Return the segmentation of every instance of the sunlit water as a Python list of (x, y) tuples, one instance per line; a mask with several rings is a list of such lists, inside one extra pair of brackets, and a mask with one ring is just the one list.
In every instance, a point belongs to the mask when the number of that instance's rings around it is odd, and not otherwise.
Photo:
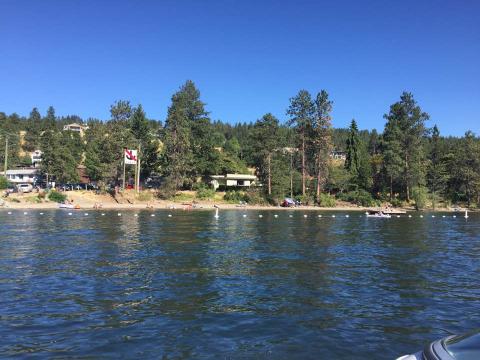
[(67, 211), (14, 211), (10, 214), (2, 210), (0, 216), (0, 357), (35, 355), (39, 358), (218, 358), (249, 359), (387, 359), (420, 349), (434, 339), (480, 326), (480, 216), (473, 213), (467, 221), (459, 213), (455, 219), (451, 214), (421, 217), (413, 212), (412, 218), (371, 219), (360, 213), (327, 213), (276, 211), (262, 212), (220, 211), (218, 220), (212, 212), (155, 211), (119, 212), (73, 212), (70, 217)]

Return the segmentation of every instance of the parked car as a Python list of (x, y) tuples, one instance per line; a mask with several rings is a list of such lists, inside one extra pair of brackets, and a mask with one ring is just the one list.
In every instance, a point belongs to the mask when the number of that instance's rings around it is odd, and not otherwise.
[(33, 191), (33, 186), (31, 184), (27, 184), (28, 183), (24, 184), (19, 184), (18, 183), (17, 188), (20, 193), (28, 193)]
[(296, 202), (293, 199), (289, 198), (285, 198), (283, 202), (281, 204), (282, 207), (294, 207), (296, 206)]
[(467, 360), (480, 359), (480, 332), (474, 332), (462, 335), (449, 336), (439, 340), (437, 340), (426, 346), (424, 350), (414, 354), (401, 356), (396, 360)]

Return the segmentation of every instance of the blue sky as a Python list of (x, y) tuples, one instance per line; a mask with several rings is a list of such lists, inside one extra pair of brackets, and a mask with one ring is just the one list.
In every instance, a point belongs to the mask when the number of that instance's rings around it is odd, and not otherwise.
[(69, 0), (0, 0), (0, 111), (25, 115), (36, 105), (43, 114), (49, 105), (54, 105), (58, 115), (77, 114), (83, 117), (108, 118), (110, 105), (117, 99), (129, 99), (133, 104), (142, 103), (149, 117), (164, 120), (171, 96), (186, 79), (192, 79), (200, 90), (212, 118), (229, 122), (254, 121), (269, 111), (284, 121), (289, 98), (304, 88), (313, 93), (326, 88), (334, 102), (333, 123), (335, 127), (345, 127), (354, 117), (361, 128), (383, 129), (383, 115), (404, 90), (411, 91), (423, 109), (431, 115), (430, 127), (437, 123), (442, 134), (462, 135), (468, 128), (480, 134), (480, 1), (446, 1), (269, 1), (227, 0), (223, 1)]

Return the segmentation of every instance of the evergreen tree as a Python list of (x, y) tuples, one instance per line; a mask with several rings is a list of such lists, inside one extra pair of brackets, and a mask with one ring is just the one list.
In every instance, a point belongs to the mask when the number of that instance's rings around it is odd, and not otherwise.
[(49, 129), (53, 129), (52, 130), (56, 128), (56, 123), (55, 108), (54, 110), (53, 106), (49, 106), (49, 107), (47, 110), (47, 114), (45, 118), (44, 119), (43, 129), (45, 130)]
[(467, 131), (464, 137), (457, 146), (455, 146), (453, 155), (450, 162), (449, 167), (451, 175), (449, 185), (452, 199), (456, 200), (465, 200), (469, 207), (475, 199), (477, 203), (480, 203), (480, 142), (471, 131)]
[(390, 106), (390, 112), (384, 116), (387, 121), (385, 132), (390, 128), (395, 130), (390, 133), (393, 137), (390, 141), (394, 141), (398, 143), (400, 147), (393, 149), (400, 152), (397, 154), (400, 156), (402, 164), (401, 173), (402, 177), (399, 179), (405, 193), (406, 200), (410, 202), (410, 191), (412, 187), (423, 183), (424, 177), (425, 154), (424, 153), (422, 140), (426, 133), (425, 122), (429, 117), (427, 113), (423, 112), (414, 99), (411, 93), (405, 92), (401, 95), (400, 101)]
[(45, 130), (40, 137), (40, 146), (43, 153), (42, 155), (41, 170), (44, 174), (48, 174), (50, 178), (54, 178), (57, 183), (69, 183), (78, 181), (77, 166), (80, 161), (81, 151), (79, 151), (73, 146), (69, 146), (72, 139), (68, 133), (64, 132), (59, 132), (51, 130)]
[(306, 157), (307, 145), (309, 138), (309, 134), (311, 130), (315, 111), (315, 106), (309, 92), (305, 90), (300, 90), (296, 96), (290, 99), (290, 105), (287, 111), (287, 113), (290, 117), (288, 124), (294, 127), (298, 137), (300, 145), (302, 181), (302, 195), (306, 195), (307, 160)]
[(435, 210), (438, 195), (443, 195), (443, 194), (448, 178), (446, 166), (446, 161), (443, 148), (441, 143), (439, 130), (436, 124), (433, 129), (431, 138), (430, 139), (430, 146), (431, 148), (428, 157), (429, 162), (427, 172), (427, 185), (432, 194), (432, 201), (433, 209)]
[(114, 122), (122, 123), (122, 124), (126, 125), (129, 121), (132, 115), (132, 107), (129, 101), (123, 100), (118, 100), (112, 105), (111, 106), (110, 110), (111, 116), (111, 120)]
[(42, 121), (41, 120), (41, 116), (37, 108), (35, 106), (30, 113), (30, 115), (27, 121), (26, 134), (24, 138), (25, 142), (23, 146), (24, 150), (28, 152), (31, 152), (38, 149), (39, 145), (39, 141), (41, 130)]
[(168, 110), (168, 115), (165, 124), (165, 133), (164, 144), (165, 148), (164, 165), (164, 170), (165, 174), (175, 189), (179, 189), (185, 182), (188, 172), (191, 171), (193, 155), (191, 148), (191, 123), (190, 119), (194, 109), (196, 108), (195, 114), (199, 113), (198, 107), (191, 103), (191, 88), (188, 83), (181, 87), (179, 91), (172, 96), (172, 103)]
[(328, 94), (325, 90), (321, 90), (317, 95), (315, 102), (315, 112), (311, 129), (311, 142), (313, 146), (313, 152), (315, 160), (316, 176), (317, 177), (316, 190), (317, 202), (319, 198), (322, 186), (325, 184), (328, 176), (328, 165), (332, 148), (332, 131), (331, 118), (330, 114), (332, 110), (332, 106), (333, 102), (328, 99)]
[(130, 124), (130, 129), (135, 139), (140, 143), (144, 145), (150, 140), (150, 132), (149, 123), (146, 117), (146, 115), (141, 104), (139, 104), (134, 110), (129, 120)]
[(360, 140), (358, 134), (358, 128), (355, 120), (353, 118), (349, 129), (349, 136), (346, 143), (347, 149), (346, 159), (344, 164), (345, 168), (349, 171), (352, 176), (356, 176), (359, 172), (360, 168), (360, 159), (359, 154)]
[(394, 181), (396, 181), (400, 175), (402, 170), (402, 166), (400, 134), (401, 131), (398, 125), (395, 121), (390, 121), (385, 125), (385, 129), (382, 138), (382, 152), (383, 156), (382, 161), (383, 167), (388, 184), (390, 195), (390, 200), (393, 200), (394, 194)]
[(257, 166), (263, 183), (267, 182), (267, 193), (270, 197), (272, 194), (272, 158), (275, 151), (278, 147), (279, 137), (278, 138), (279, 124), (278, 120), (270, 113), (268, 113), (255, 123), (254, 128), (253, 137), (256, 145), (255, 147), (255, 151), (257, 155)]

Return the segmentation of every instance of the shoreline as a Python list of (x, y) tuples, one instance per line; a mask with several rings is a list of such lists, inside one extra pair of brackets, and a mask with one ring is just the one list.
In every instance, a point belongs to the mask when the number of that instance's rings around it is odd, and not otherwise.
[[(284, 207), (269, 205), (242, 205), (226, 202), (222, 199), (210, 200), (200, 200), (193, 198), (183, 200), (163, 200), (155, 198), (151, 195), (147, 198), (139, 199), (137, 195), (130, 191), (120, 194), (115, 198), (109, 195), (101, 194), (97, 194), (87, 191), (74, 191), (66, 193), (68, 201), (73, 205), (80, 207), (76, 209), (66, 209), (71, 211), (78, 210), (177, 210), (193, 211), (195, 210), (212, 211), (216, 208), (223, 210), (233, 210), (246, 211), (250, 210), (265, 211), (324, 211), (328, 212), (337, 211), (341, 211), (364, 212), (370, 210), (380, 210), (380, 207), (365, 207), (345, 202), (337, 201), (336, 207), (322, 207), (311, 205), (306, 205), (295, 207)], [(0, 210), (44, 210), (59, 209), (59, 203), (44, 199), (39, 200), (38, 195), (31, 193), (26, 194), (16, 194), (7, 198), (0, 199)], [(447, 212), (450, 213), (459, 212), (465, 212), (465, 208), (456, 209), (439, 207), (435, 209), (425, 209), (418, 212)], [(400, 212), (417, 212), (413, 207), (409, 207), (393, 208), (388, 209)], [(468, 210), (474, 213), (475, 210)]]
[[(75, 202), (80, 207), (76, 209), (60, 209), (59, 204), (54, 202), (32, 203), (5, 202), (6, 206), (0, 206), (0, 211), (5, 210), (68, 210), (72, 211), (87, 210), (107, 210), (147, 210), (151, 211), (160, 210), (204, 211), (214, 211), (217, 207), (221, 210), (229, 210), (246, 211), (250, 210), (261, 211), (325, 211), (329, 212), (340, 211), (364, 212), (375, 208), (371, 207), (349, 206), (321, 207), (315, 206), (282, 207), (269, 205), (251, 205), (239, 206), (235, 204), (222, 203), (218, 202), (199, 202), (193, 207), (180, 203), (165, 201), (148, 202), (138, 202), (130, 204), (114, 203), (102, 203), (101, 208), (95, 208), (95, 204)], [(394, 209), (409, 212), (437, 212), (460, 213), (465, 211), (465, 209), (458, 211), (446, 208), (426, 209), (418, 211), (412, 208), (398, 208)], [(470, 212), (475, 212), (475, 210), (467, 210)]]

